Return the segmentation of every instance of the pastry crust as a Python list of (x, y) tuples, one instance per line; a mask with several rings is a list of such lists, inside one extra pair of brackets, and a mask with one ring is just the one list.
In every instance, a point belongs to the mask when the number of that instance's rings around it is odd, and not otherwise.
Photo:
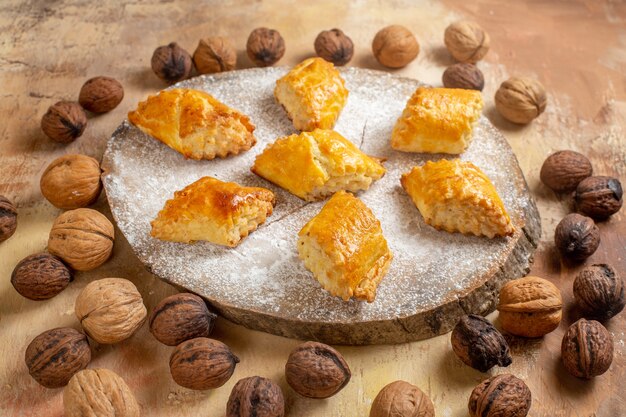
[(225, 105), (206, 92), (189, 89), (172, 89), (162, 91), (156, 95), (151, 95), (144, 101), (139, 103), (137, 109), (128, 113), (128, 120), (144, 132), (191, 159), (213, 159), (217, 156), (221, 158), (248, 150), (257, 142), (253, 134), (255, 127), (245, 115)]
[(512, 235), (515, 230), (506, 211), (504, 205), (491, 181), (480, 169), (471, 163), (462, 161), (458, 159), (450, 160), (443, 159), (437, 162), (428, 161), (423, 167), (414, 167), (409, 173), (405, 173), (401, 179), (402, 186), (412, 199), (427, 224), (442, 230), (489, 237)]
[(408, 101), (404, 110), (393, 129), (391, 141), (392, 148), (401, 151), (410, 152), (459, 154), (465, 151), (471, 140), (473, 128), (480, 117), (483, 104), (481, 92), (473, 90), (419, 87)]
[(175, 191), (173, 199), (168, 200), (163, 208), (152, 223), (151, 236), (163, 240), (177, 242), (190, 243), (200, 240), (204, 240), (214, 243), (231, 247), (237, 246), (241, 240), (263, 223), (272, 212), (275, 201), (274, 194), (269, 190), (257, 187), (246, 187), (230, 182), (223, 182), (211, 177), (203, 177), (180, 191)]
[(360, 300), (374, 301), (377, 287), (389, 269), (393, 256), (383, 235), (380, 223), (366, 205), (352, 194), (340, 190), (329, 200), (319, 213), (308, 222), (299, 233), (298, 252), (305, 265), (320, 283), (331, 295), (340, 297), (346, 301), (353, 297)]
[(354, 192), (368, 189), (372, 182), (381, 178), (385, 172), (380, 160), (363, 153), (351, 142), (335, 131), (318, 129), (311, 131), (280, 138), (266, 148), (256, 159), (251, 171), (301, 198), (308, 201), (322, 200), (340, 190), (346, 190)]
[(283, 77), (277, 80), (274, 95), (277, 101), (284, 107), (293, 123), (295, 128), (301, 131), (310, 131), (316, 129), (332, 129), (347, 100), (348, 91), (345, 87), (345, 83), (339, 72), (332, 63), (328, 62), (321, 58), (316, 57), (307, 59), (296, 66)]

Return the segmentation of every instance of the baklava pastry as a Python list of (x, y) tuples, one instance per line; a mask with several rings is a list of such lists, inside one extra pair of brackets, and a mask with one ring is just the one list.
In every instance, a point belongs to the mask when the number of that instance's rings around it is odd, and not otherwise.
[(340, 74), (333, 64), (319, 57), (307, 59), (296, 66), (283, 77), (277, 80), (274, 95), (276, 99), (285, 109), (295, 128), (301, 131), (310, 131), (316, 129), (332, 129), (347, 100), (348, 91), (345, 87), (345, 83)]
[(255, 127), (246, 115), (225, 105), (206, 92), (190, 89), (172, 89), (162, 91), (156, 95), (151, 95), (144, 101), (139, 103), (137, 109), (128, 113), (128, 120), (144, 132), (185, 156), (194, 160), (221, 158), (248, 150), (257, 142), (253, 134)]
[(256, 187), (246, 187), (230, 182), (224, 182), (211, 177), (204, 177), (174, 193), (174, 198), (168, 201), (152, 223), (151, 236), (166, 241), (189, 243), (202, 240), (230, 247), (235, 247), (251, 232), (257, 229), (258, 225), (264, 223), (267, 217), (272, 214), (273, 208), (275, 202), (274, 195), (270, 190)]
[(473, 128), (479, 119), (483, 105), (481, 93), (475, 90), (419, 87), (408, 101), (403, 113), (396, 123), (392, 132), (391, 145), (393, 149), (407, 152), (460, 154), (465, 151), (471, 140)]
[(320, 283), (331, 295), (340, 297), (346, 301), (353, 297), (359, 300), (374, 301), (377, 287), (389, 269), (393, 256), (383, 235), (380, 223), (369, 208), (355, 196), (345, 191), (339, 191), (328, 201), (318, 214), (307, 223), (299, 233), (298, 248), (299, 257)]
[(351, 142), (335, 131), (317, 129), (311, 132), (304, 132), (281, 138), (272, 143), (256, 158), (252, 172), (281, 187), (304, 200), (310, 201), (321, 200), (340, 190), (346, 190), (354, 192), (368, 189), (372, 182), (381, 178), (385, 172), (380, 160), (363, 153)]
[(449, 232), (457, 232), (492, 238), (496, 236), (507, 236), (513, 234), (514, 228), (504, 206), (494, 186), (487, 176), (477, 167), (470, 162), (465, 162), (458, 159), (450, 160), (443, 159), (436, 162), (429, 161), (421, 167), (414, 167), (409, 173), (405, 173), (401, 179), (402, 186), (414, 202), (427, 224), (439, 229)]

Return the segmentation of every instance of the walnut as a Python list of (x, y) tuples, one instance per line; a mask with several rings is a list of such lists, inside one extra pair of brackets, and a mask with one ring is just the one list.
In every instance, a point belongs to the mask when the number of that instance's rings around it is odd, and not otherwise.
[(569, 373), (579, 378), (589, 379), (604, 373), (609, 369), (613, 359), (613, 341), (611, 335), (603, 325), (596, 321), (592, 320), (581, 319), (570, 326), (563, 338), (561, 347), (562, 363)]
[(337, 66), (342, 66), (348, 63), (352, 59), (354, 48), (352, 40), (339, 29), (332, 29), (330, 30), (320, 32), (314, 42), (314, 47), (317, 55), (322, 58), (332, 63)]
[(283, 417), (285, 413), (284, 410), (284, 397), (280, 387), (269, 379), (257, 376), (240, 379), (235, 385), (232, 390), (227, 403), (226, 417)]
[(102, 188), (100, 179), (101, 171), (98, 161), (88, 156), (79, 154), (63, 155), (51, 162), (42, 175), (40, 182), (40, 188), (44, 197), (57, 208), (66, 209), (74, 209), (88, 206), (97, 200)]
[(28, 346), (25, 353), (25, 361), (31, 376), (41, 385), (48, 388), (58, 388), (66, 385), (72, 376), (79, 371), (87, 367), (91, 360), (91, 352), (87, 338), (84, 334), (72, 328), (55, 328), (44, 332), (33, 339)]
[(232, 352), (228, 346), (221, 342), (204, 337), (199, 337), (182, 342), (176, 347), (170, 358), (169, 364), (172, 377), (177, 384), (190, 389), (201, 390), (214, 389), (223, 386), (231, 377), (239, 360)]
[(484, 78), (482, 73), (476, 65), (468, 63), (458, 63), (447, 68), (443, 73), (442, 80), (444, 87), (449, 88), (471, 89), (475, 90), (482, 91), (484, 87)]
[(484, 381), (474, 388), (470, 396), (468, 404), (470, 417), (526, 417), (531, 407), (532, 400), (531, 392), (525, 383), (520, 379), (510, 374), (502, 374), (490, 378)]
[(544, 87), (537, 81), (530, 78), (513, 77), (502, 83), (496, 93), (495, 98), (496, 110), (506, 119), (512, 122), (520, 124), (527, 124), (540, 115), (545, 110), (547, 101), (546, 93)]
[(201, 39), (193, 55), (193, 60), (197, 70), (201, 74), (217, 73), (235, 69), (237, 57), (235, 50), (231, 44), (226, 38), (220, 37), (209, 37), (205, 39)]
[(395, 381), (385, 386), (377, 395), (372, 404), (369, 417), (434, 417), (435, 415), (433, 403), (427, 395), (417, 387), (405, 381)]
[(448, 50), (455, 59), (461, 62), (468, 63), (475, 63), (483, 58), (489, 50), (490, 42), (490, 37), (477, 23), (469, 21), (460, 21), (450, 24), (446, 29), (444, 35), (444, 42)]
[(41, 128), (46, 135), (51, 139), (60, 143), (68, 143), (72, 142), (82, 134), (87, 124), (87, 117), (84, 110), (79, 103), (66, 101), (60, 101), (51, 106), (41, 119)]
[(103, 76), (99, 76), (90, 79), (84, 83), (79, 94), (79, 104), (85, 109), (93, 113), (105, 113), (111, 111), (119, 105), (124, 96), (124, 90), (122, 85), (116, 80), (110, 77)]
[(506, 341), (500, 332), (488, 321), (484, 318), (476, 315), (466, 315), (461, 318), (453, 330), (451, 336), (452, 348), (459, 358), (467, 365), (482, 372), (486, 372), (491, 368), (496, 365), (505, 367), (510, 365), (512, 361), (509, 351), (509, 347)]
[(573, 191), (582, 180), (592, 175), (593, 170), (590, 162), (587, 157), (577, 152), (566, 150), (553, 153), (545, 160), (541, 168), (540, 175), (541, 181), (548, 187), (557, 192), (566, 192)]
[(403, 26), (397, 25), (391, 25), (382, 29), (376, 34), (372, 44), (372, 49), (375, 57), (379, 63), (387, 67), (394, 68), (400, 68), (406, 66), (417, 57), (420, 49), (419, 45), (415, 37), (408, 29)]
[(262, 27), (253, 30), (250, 34), (247, 41), (247, 54), (251, 61), (253, 61), (258, 67), (265, 67), (273, 65), (281, 59), (285, 52), (285, 43), (283, 38), (278, 31)]
[(170, 84), (186, 79), (190, 76), (193, 66), (192, 58), (189, 53), (175, 42), (161, 46), (155, 49), (151, 59), (151, 67), (155, 74), (162, 80)]
[(540, 337), (555, 330), (561, 321), (563, 303), (559, 289), (549, 281), (538, 277), (528, 276), (508, 282), (503, 286), (500, 292), (498, 309), (500, 322), (505, 331), (518, 336), (535, 338)]
[(29, 256), (20, 261), (13, 270), (11, 277), (11, 282), (17, 292), (23, 296), (32, 300), (44, 300), (54, 297), (66, 288), (73, 278), (72, 274), (62, 261), (56, 257), (47, 253), (37, 253)]
[(0, 243), (8, 239), (15, 233), (17, 226), (17, 210), (14, 204), (8, 199), (0, 194)]
[(602, 220), (607, 218), (619, 211), (623, 203), (623, 190), (620, 181), (615, 178), (604, 176), (594, 176), (585, 179), (580, 182), (576, 188), (575, 199), (577, 207), (580, 212), (593, 218)]
[(330, 346), (316, 342), (305, 342), (294, 349), (291, 353), (285, 366), (285, 373), (288, 384), (300, 395), (311, 398), (327, 398), (334, 395), (346, 386), (351, 377), (351, 372), (342, 355)]
[(591, 218), (574, 213), (565, 216), (556, 227), (555, 234), (555, 244), (557, 248), (563, 256), (574, 260), (581, 261), (592, 255), (597, 249), (600, 243), (600, 236), (599, 229)]
[(63, 393), (64, 417), (84, 417), (88, 416), (109, 417), (139, 417), (141, 410), (134, 396), (125, 382), (120, 376), (107, 369), (87, 369), (79, 372), (73, 376)]
[(118, 278), (104, 278), (89, 283), (81, 292), (75, 300), (75, 314), (88, 335), (99, 343), (104, 344), (114, 344), (131, 337), (143, 324), (147, 315), (147, 311), (140, 294), (134, 284), (126, 279)]
[(106, 262), (112, 253), (114, 238), (114, 228), (110, 221), (103, 215), (95, 210), (84, 208), (63, 212), (55, 221), (50, 232), (48, 243), (48, 251), (61, 259), (72, 268), (79, 271), (86, 271), (94, 269)]
[(585, 268), (579, 273), (574, 281), (573, 288), (574, 297), (577, 304), (586, 315), (601, 320), (608, 320), (622, 311), (625, 307), (624, 286), (623, 280), (615, 271), (612, 267), (606, 264), (595, 264)]
[(187, 340), (199, 337), (208, 337), (212, 330), (217, 316), (208, 309), (206, 304), (203, 299), (196, 295), (188, 293), (180, 293), (164, 298), (153, 310), (149, 320), (150, 331), (154, 336), (158, 340), (166, 345), (175, 346)]

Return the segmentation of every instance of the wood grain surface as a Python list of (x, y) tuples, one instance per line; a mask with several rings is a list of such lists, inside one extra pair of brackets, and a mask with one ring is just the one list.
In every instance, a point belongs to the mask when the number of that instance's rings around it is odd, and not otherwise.
[[(506, 136), (517, 155), (542, 216), (543, 236), (531, 273), (552, 280), (562, 291), (567, 310), (560, 328), (539, 340), (510, 339), (514, 364), (488, 373), (510, 372), (526, 380), (533, 394), (532, 417), (614, 417), (626, 415), (625, 364), (626, 312), (606, 324), (615, 341), (615, 357), (610, 371), (590, 382), (568, 376), (560, 362), (560, 342), (565, 329), (579, 316), (573, 305), (571, 283), (582, 265), (563, 262), (553, 248), (553, 231), (561, 217), (573, 209), (570, 196), (556, 195), (540, 183), (538, 173), (545, 156), (558, 149), (573, 149), (589, 155), (596, 173), (616, 176), (625, 182), (626, 72), (626, 2), (595, 0), (500, 2), (496, 0), (444, 1), (375, 0), (298, 2), (286, 1), (174, 1), (92, 2), (76, 0), (32, 1), (4, 0), (0, 5), (0, 112), (0, 192), (17, 202), (20, 219), (16, 235), (0, 245), (0, 416), (62, 416), (61, 390), (43, 389), (30, 378), (23, 362), (24, 348), (40, 331), (59, 326), (79, 327), (73, 312), (74, 298), (87, 283), (102, 277), (125, 277), (136, 283), (150, 311), (161, 298), (177, 291), (145, 271), (118, 232), (112, 260), (93, 272), (76, 274), (74, 282), (56, 298), (38, 303), (19, 297), (8, 280), (17, 261), (45, 248), (50, 225), (59, 212), (42, 198), (38, 185), (40, 175), (50, 161), (62, 154), (80, 152), (100, 158), (109, 135), (138, 100), (165, 86), (150, 72), (149, 63), (154, 47), (175, 40), (192, 52), (200, 37), (218, 34), (230, 37), (238, 48), (239, 68), (251, 66), (243, 48), (249, 31), (258, 26), (276, 27), (286, 39), (287, 52), (280, 64), (291, 65), (312, 54), (314, 38), (320, 30), (339, 27), (355, 40), (355, 56), (350, 65), (382, 70), (371, 56), (370, 43), (377, 29), (392, 23), (404, 24), (414, 32), (422, 45), (418, 59), (397, 73), (438, 85), (443, 69), (452, 62), (443, 45), (443, 32), (448, 23), (463, 17), (478, 21), (491, 34), (492, 49), (480, 66), (485, 75), (485, 114)], [(270, 377), (284, 389), (288, 416), (367, 416), (372, 400), (383, 385), (400, 378), (420, 386), (434, 400), (437, 416), (456, 417), (467, 416), (467, 399), (473, 387), (487, 376), (464, 366), (452, 353), (448, 334), (422, 342), (370, 347), (338, 347), (352, 369), (352, 380), (342, 392), (327, 400), (309, 400), (296, 395), (284, 381), (284, 363), (298, 341), (252, 331), (220, 319), (213, 336), (229, 345), (241, 360), (231, 380), (218, 390), (200, 392), (179, 388), (169, 377), (168, 360), (172, 349), (159, 344), (144, 327), (129, 341), (113, 346), (95, 346), (91, 367), (106, 367), (122, 375), (134, 392), (146, 416), (223, 416), (229, 391), (238, 379), (255, 374)], [(61, 99), (75, 99), (84, 80), (97, 75), (113, 76), (123, 83), (126, 95), (120, 106), (111, 113), (91, 118), (84, 135), (68, 146), (51, 143), (39, 129), (39, 121), (48, 106)], [(549, 99), (547, 112), (529, 126), (515, 126), (503, 120), (495, 111), (492, 97), (500, 82), (512, 75), (531, 75), (545, 84)], [(608, 262), (626, 276), (626, 224), (624, 210), (599, 225), (602, 237), (600, 248), (585, 264)], [(94, 207), (110, 217), (103, 196)], [(488, 317), (498, 323), (496, 312)]]

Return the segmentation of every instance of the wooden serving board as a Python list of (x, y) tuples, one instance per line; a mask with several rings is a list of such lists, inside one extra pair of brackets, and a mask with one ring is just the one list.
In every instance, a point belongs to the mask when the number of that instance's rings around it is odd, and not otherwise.
[[(475, 128), (473, 141), (461, 158), (475, 163), (491, 178), (503, 200), (517, 230), (513, 237), (492, 239), (436, 231), (425, 223), (399, 183), (401, 174), (426, 161), (455, 156), (409, 154), (392, 150), (389, 145), (390, 133), (408, 98), (421, 83), (415, 80), (391, 76), (387, 73), (351, 68), (341, 70), (351, 95), (335, 129), (368, 154), (386, 158), (387, 175), (359, 195), (380, 220), (394, 258), (390, 271), (379, 286), (377, 299), (371, 304), (355, 301), (345, 302), (326, 293), (296, 256), (297, 231), (322, 208), (323, 202), (307, 203), (249, 172), (255, 156), (278, 137), (294, 133), (291, 123), (272, 95), (275, 80), (287, 72), (285, 67), (236, 71), (215, 76), (202, 76), (183, 82), (179, 86), (205, 90), (227, 104), (248, 114), (256, 127), (257, 145), (244, 154), (231, 158), (209, 161), (185, 160), (181, 155), (125, 122), (113, 134), (103, 158), (103, 180), (108, 200), (115, 220), (139, 258), (154, 274), (175, 285), (201, 295), (224, 317), (251, 328), (298, 339), (313, 339), (336, 344), (368, 344), (395, 343), (427, 338), (449, 331), (461, 315), (469, 313), (485, 314), (493, 310), (497, 293), (503, 282), (526, 274), (540, 235), (540, 220), (513, 152), (502, 135), (483, 117)], [(226, 248), (203, 241), (192, 245), (159, 241), (149, 236), (150, 222), (175, 191), (206, 175), (246, 185), (267, 187), (276, 193), (276, 208), (269, 220), (236, 248)]]

